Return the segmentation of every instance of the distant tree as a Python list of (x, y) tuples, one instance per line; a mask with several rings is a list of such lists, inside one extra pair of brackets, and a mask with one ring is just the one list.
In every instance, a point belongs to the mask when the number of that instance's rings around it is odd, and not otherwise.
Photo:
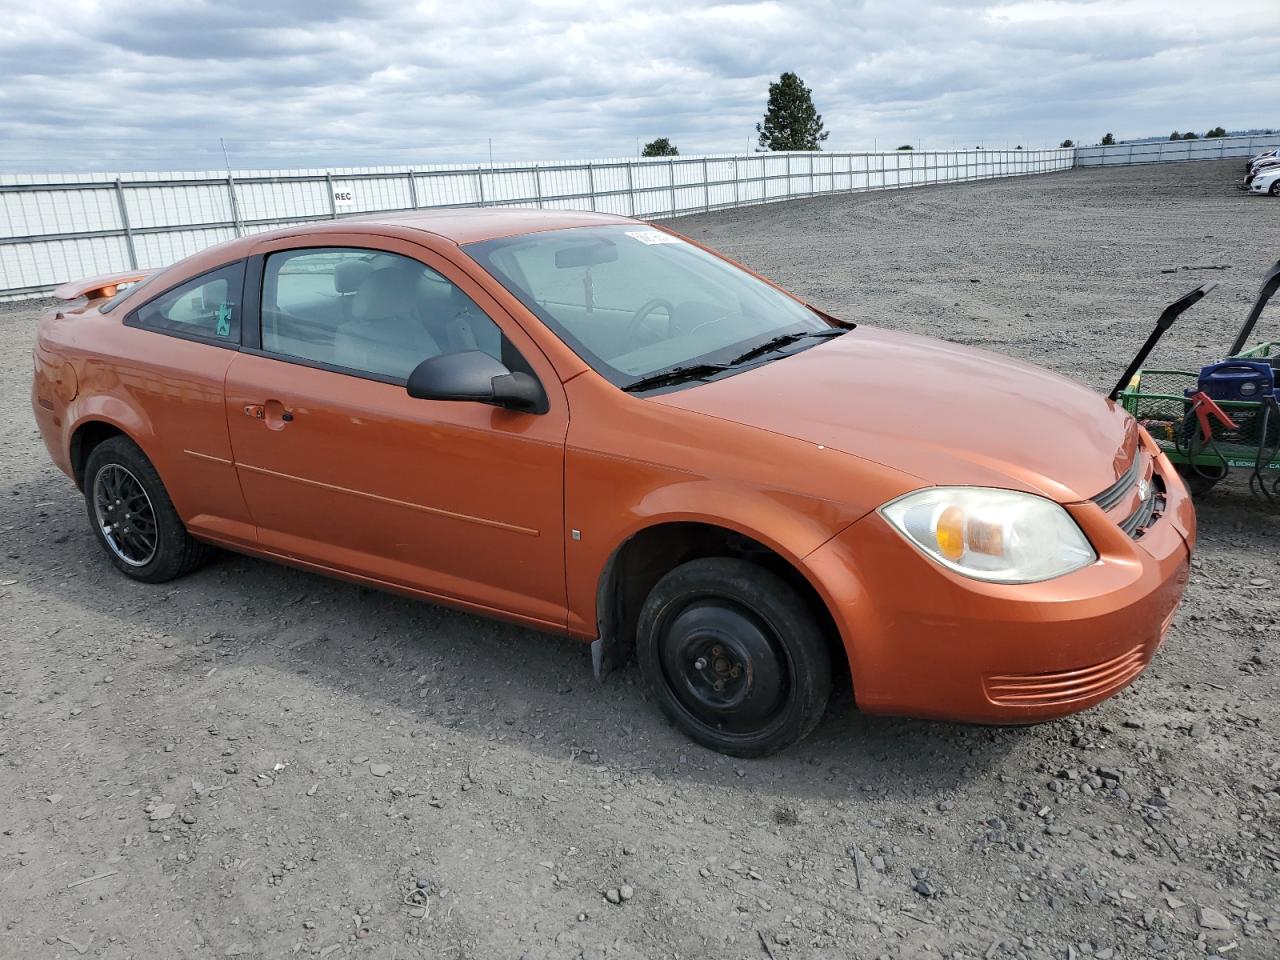
[(1205, 137), (1206, 139), (1213, 138), (1222, 138), (1227, 136), (1227, 131), (1221, 126), (1217, 126), (1206, 132)]
[(654, 157), (675, 156), (679, 155), (678, 148), (665, 137), (660, 137), (646, 144), (643, 148), (641, 155), (643, 157)]
[(756, 125), (760, 148), (771, 151), (817, 151), (829, 135), (824, 129), (821, 115), (817, 113), (810, 90), (794, 72), (783, 72), (777, 82), (770, 83), (766, 111), (762, 122)]
[(1112, 133), (1108, 132), (1104, 136), (1101, 141), (1101, 145), (1114, 145), (1116, 142), (1114, 137)]
[(1022, 144), (1021, 146), (1020, 144), (1015, 147), (1015, 150), (1023, 150)]
[(1182, 137), (1183, 140), (1197, 140), (1199, 139), (1198, 135), (1193, 132), (1187, 131), (1189, 132), (1184, 133)]
[(896, 150), (901, 151), (910, 151), (914, 149), (913, 145), (908, 144), (904, 144), (896, 148)]
[(1071, 148), (1075, 146), (1074, 141), (1070, 139), (1065, 139), (1060, 145), (1061, 148)]
[(1170, 141), (1177, 141), (1182, 139), (1182, 135), (1179, 131), (1175, 130), (1171, 134), (1168, 139)]

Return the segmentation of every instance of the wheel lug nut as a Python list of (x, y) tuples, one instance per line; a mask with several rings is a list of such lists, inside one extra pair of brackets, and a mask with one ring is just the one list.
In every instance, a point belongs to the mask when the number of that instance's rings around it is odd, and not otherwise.
[(721, 656), (723, 652), (721, 647), (717, 645), (713, 647), (711, 652), (713, 656), (717, 657)]

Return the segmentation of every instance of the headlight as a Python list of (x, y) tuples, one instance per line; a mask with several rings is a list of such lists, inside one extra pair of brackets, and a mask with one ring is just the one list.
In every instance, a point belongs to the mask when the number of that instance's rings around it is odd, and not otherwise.
[(880, 507), (880, 512), (900, 533), (944, 566), (975, 579), (1006, 583), (1039, 582), (1065, 574), (1095, 562), (1097, 555), (1074, 520), (1062, 506), (1042, 497), (1006, 490), (971, 487), (934, 487), (908, 494)]

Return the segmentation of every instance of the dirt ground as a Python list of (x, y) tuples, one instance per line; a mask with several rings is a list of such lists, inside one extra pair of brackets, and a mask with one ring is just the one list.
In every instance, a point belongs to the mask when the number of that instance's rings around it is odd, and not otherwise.
[[(91, 538), (81, 497), (48, 462), (27, 408), (35, 304), (0, 309), (4, 558), (0, 565), (0, 958), (212, 958), (216, 957), (583, 958), (1266, 958), (1280, 957), (1280, 755), (1277, 751), (1280, 513), (1228, 482), (1200, 504), (1201, 541), (1186, 601), (1163, 650), (1130, 690), (1081, 716), (1030, 728), (994, 729), (861, 716), (844, 694), (809, 741), (772, 760), (735, 762), (692, 745), (662, 721), (631, 670), (596, 685), (586, 646), (229, 554), (189, 578), (157, 588), (115, 574)], [(1180, 322), (1155, 360), (1220, 356), (1280, 243), (1280, 203), (1236, 192), (1237, 161), (1107, 170), (778, 204), (682, 219), (677, 224), (840, 315), (1030, 358), (1105, 390), (1165, 303), (1208, 278), (1222, 287)]]

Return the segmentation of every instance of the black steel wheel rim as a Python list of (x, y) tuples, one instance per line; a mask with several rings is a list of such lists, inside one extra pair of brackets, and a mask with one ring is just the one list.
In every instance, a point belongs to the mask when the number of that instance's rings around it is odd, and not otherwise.
[(126, 564), (135, 567), (144, 567), (154, 559), (158, 542), (158, 535), (155, 511), (145, 488), (133, 473), (120, 464), (110, 463), (102, 467), (95, 476), (93, 486), (93, 500), (95, 517), (104, 540), (114, 555)]
[(725, 598), (707, 598), (691, 601), (665, 618), (661, 629), (659, 653), (664, 677), (678, 704), (690, 718), (720, 735), (747, 737), (765, 732), (779, 720), (791, 691), (791, 674), (782, 645), (769, 623), (747, 607)]

